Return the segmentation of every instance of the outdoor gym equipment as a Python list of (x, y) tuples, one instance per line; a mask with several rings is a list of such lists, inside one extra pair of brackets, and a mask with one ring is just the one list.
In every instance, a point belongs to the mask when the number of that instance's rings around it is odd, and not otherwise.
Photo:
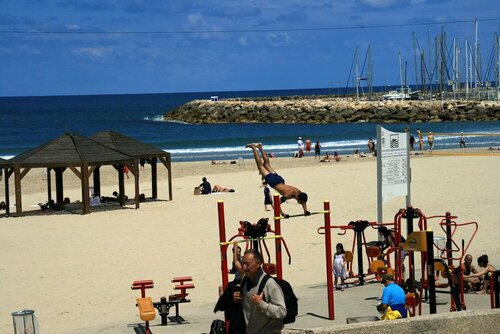
[[(357, 221), (352, 221), (345, 225), (331, 226), (330, 228), (340, 229), (339, 235), (345, 235), (348, 230), (352, 230), (354, 233), (353, 241), (351, 251), (346, 251), (347, 271), (349, 276), (345, 279), (356, 278), (358, 281), (359, 285), (364, 285), (365, 279), (366, 276), (375, 273), (371, 271), (371, 262), (378, 252), (378, 246), (376, 249), (368, 246), (364, 232), (365, 229), (370, 226), (377, 226), (377, 222), (369, 222), (365, 220), (359, 220)], [(364, 273), (363, 264), (363, 245), (368, 258), (368, 264), (369, 268), (368, 273)], [(352, 266), (354, 254), (357, 254), (358, 273), (354, 274)], [(318, 228), (318, 233), (321, 234), (325, 227)]]
[[(456, 223), (457, 216), (452, 216), (450, 212), (446, 212), (445, 215), (439, 215), (427, 217), (428, 220), (436, 218), (441, 218), (439, 226), (445, 234), (445, 245), (444, 247), (438, 242), (439, 238), (434, 238), (434, 245), (440, 253), (439, 258), (444, 265), (439, 265), (441, 276), (448, 279), (448, 283), (442, 284), (438, 284), (438, 287), (450, 288), (450, 292), (446, 291), (438, 291), (436, 292), (451, 293), (451, 304), (450, 311), (460, 311), (466, 309), (464, 290), (464, 285), (462, 265), (464, 256), (465, 256), (471, 243), (478, 231), (478, 226), (477, 222)], [(460, 228), (468, 228), (473, 230), (467, 243), (462, 239), (461, 248), (453, 238), (456, 232)], [(424, 279), (420, 289), (427, 287), (427, 283)], [(420, 229), (427, 229), (427, 219), (424, 225)], [(454, 264), (456, 260), (458, 263)], [(459, 255), (453, 255), (457, 253)]]
[[(281, 219), (280, 215), (281, 209), (279, 203), (279, 195), (274, 195), (274, 220), (275, 226), (274, 230), (269, 226), (267, 218), (262, 218), (254, 225), (246, 221), (240, 221), (240, 226), (237, 234), (232, 236), (228, 241), (226, 238), (225, 224), (224, 203), (221, 199), (217, 202), (218, 210), (218, 215), (221, 263), (222, 286), (224, 290), (227, 286), (228, 282), (228, 266), (227, 253), (228, 245), (236, 243), (244, 242), (248, 249), (250, 242), (252, 248), (256, 249), (264, 250), (268, 258), (268, 263), (264, 264), (263, 268), (267, 270), (270, 274), (276, 274), (278, 278), (282, 278), (282, 254), (281, 245), (283, 244), (289, 257), (289, 263), (291, 262), (291, 258), (289, 250), (281, 233)], [(270, 255), (265, 239), (275, 239), (275, 251), (276, 263), (270, 263)], [(274, 235), (268, 236), (267, 232)]]
[(139, 309), (139, 315), (141, 320), (145, 321), (145, 334), (150, 334), (152, 333), (149, 328), (149, 322), (155, 319), (156, 314), (154, 309), (153, 302), (151, 297), (146, 297), (145, 290), (153, 288), (154, 284), (153, 280), (142, 280), (138, 281), (133, 281), (131, 288), (133, 290), (141, 289), (141, 298), (137, 298), (137, 305)]
[(188, 295), (187, 290), (195, 287), (191, 276), (185, 276), (181, 277), (175, 277), (170, 280), (174, 285), (173, 287), (175, 291), (179, 290), (180, 293), (169, 295), (168, 301), (166, 297), (161, 297), (159, 302), (153, 302), (151, 297), (146, 297), (146, 290), (154, 287), (154, 280), (141, 280), (132, 282), (131, 290), (141, 290), (141, 297), (137, 299), (137, 305), (139, 309), (139, 315), (141, 320), (145, 321), (145, 334), (150, 334), (152, 333), (149, 328), (149, 322), (155, 319), (156, 314), (155, 311), (155, 307), (157, 309), (161, 317), (161, 325), (167, 326), (167, 321), (170, 310), (171, 307), (175, 306), (175, 319), (182, 319), (179, 315), (179, 304), (189, 302), (192, 300), (186, 298)]
[[(218, 202), (218, 214), (221, 263), (222, 286), (224, 290), (228, 283), (228, 270), (227, 249), (230, 244), (239, 243), (245, 243), (247, 249), (250, 247), (260, 250), (262, 255), (267, 254), (268, 262), (263, 264), (263, 268), (268, 274), (275, 275), (280, 279), (283, 277), (282, 256), (282, 250), (281, 246), (283, 245), (289, 258), (289, 264), (291, 264), (291, 256), (285, 240), (281, 232), (281, 220), (307, 215), (303, 214), (289, 215), (281, 216), (280, 196), (275, 193), (273, 210), (274, 230), (269, 226), (267, 218), (262, 218), (255, 225), (245, 221), (240, 221), (240, 226), (238, 229), (238, 233), (227, 240), (225, 228), (224, 203), (221, 199)], [(270, 263), (271, 257), (266, 242), (269, 239), (275, 239), (275, 263)], [(328, 208), (328, 211), (313, 212), (308, 215), (325, 214), (330, 213)]]

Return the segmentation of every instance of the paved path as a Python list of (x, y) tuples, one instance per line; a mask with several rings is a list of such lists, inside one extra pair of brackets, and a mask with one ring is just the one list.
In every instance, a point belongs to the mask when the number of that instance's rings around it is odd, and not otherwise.
[[(376, 306), (380, 301), (383, 285), (376, 282), (368, 282), (363, 286), (351, 286), (343, 292), (334, 293), (335, 307), (335, 320), (329, 320), (326, 291), (326, 284), (294, 287), (294, 291), (299, 299), (299, 314), (295, 323), (287, 325), (286, 328), (299, 329), (346, 324), (346, 318), (361, 317), (372, 317), (379, 316), (376, 310)], [(159, 317), (154, 320), (151, 328), (154, 334), (167, 333), (180, 333), (184, 334), (193, 333), (208, 333), (212, 319), (223, 319), (223, 312), (214, 313), (213, 309), (216, 299), (213, 304), (207, 305), (183, 304), (180, 309), (180, 313), (186, 321), (181, 324), (170, 323), (166, 326), (157, 326), (160, 322)], [(466, 294), (466, 304), (468, 310), (490, 309), (490, 295)], [(450, 312), (450, 294), (437, 293), (437, 313)], [(102, 333), (142, 333), (138, 330), (134, 330), (134, 324), (128, 324), (128, 330), (122, 325), (112, 326)], [(425, 302), (422, 307), (422, 314), (429, 314), (429, 305)]]

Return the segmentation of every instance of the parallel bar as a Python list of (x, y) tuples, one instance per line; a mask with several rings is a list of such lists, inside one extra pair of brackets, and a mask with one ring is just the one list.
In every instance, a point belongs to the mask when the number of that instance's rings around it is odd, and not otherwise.
[(230, 245), (233, 244), (247, 242), (251, 242), (255, 240), (275, 239), (280, 239), (283, 237), (280, 235), (272, 235), (274, 236), (269, 236), (257, 238), (253, 238), (243, 239), (236, 241), (231, 241), (219, 242), (219, 245), (224, 246)]

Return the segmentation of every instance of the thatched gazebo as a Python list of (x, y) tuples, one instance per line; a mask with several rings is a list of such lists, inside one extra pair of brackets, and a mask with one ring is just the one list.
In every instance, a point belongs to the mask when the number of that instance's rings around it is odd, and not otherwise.
[[(151, 165), (152, 185), (152, 198), (157, 199), (157, 160), (160, 160), (166, 168), (168, 172), (168, 186), (169, 200), (172, 200), (172, 184), (171, 161), (170, 153), (164, 151), (153, 146), (124, 135), (114, 131), (107, 130), (97, 133), (90, 138), (127, 155), (131, 156), (140, 161), (146, 161)], [(99, 182), (95, 180), (98, 178), (98, 169), (94, 173), (94, 185), (96, 194), (100, 194), (98, 187)]]
[(66, 134), (45, 144), (14, 157), (2, 165), (6, 167), (5, 179), (6, 189), (6, 202), (9, 202), (8, 179), (14, 173), (14, 178), (17, 216), (22, 216), (22, 202), (21, 179), (33, 168), (47, 168), (48, 201), (51, 201), (51, 170), (55, 171), (56, 201), (60, 203), (64, 201), (63, 174), (68, 167), (81, 181), (82, 199), (82, 214), (90, 214), (89, 177), (95, 169), (103, 165), (112, 165), (118, 170), (119, 180), (119, 201), (121, 206), (125, 204), (123, 168), (126, 165), (130, 166), (130, 170), (135, 177), (135, 200), (136, 208), (139, 208), (139, 197), (138, 193), (139, 185), (137, 160), (132, 157), (86, 137), (76, 134)]

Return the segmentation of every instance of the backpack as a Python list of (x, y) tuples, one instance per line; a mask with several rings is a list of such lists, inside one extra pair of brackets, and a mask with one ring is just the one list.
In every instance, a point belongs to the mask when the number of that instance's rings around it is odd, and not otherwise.
[(276, 282), (281, 288), (283, 292), (284, 296), (285, 304), (287, 312), (283, 319), (283, 323), (286, 324), (295, 322), (295, 319), (298, 314), (298, 299), (294, 293), (292, 288), (290, 284), (285, 280), (276, 278), (268, 275), (266, 275), (262, 280), (258, 290), (258, 294), (262, 293), (264, 287), (268, 280), (268, 279), (273, 278)]
[(211, 323), (209, 334), (225, 334), (225, 323), (223, 320), (217, 319), (215, 320), (213, 320), (212, 325)]

